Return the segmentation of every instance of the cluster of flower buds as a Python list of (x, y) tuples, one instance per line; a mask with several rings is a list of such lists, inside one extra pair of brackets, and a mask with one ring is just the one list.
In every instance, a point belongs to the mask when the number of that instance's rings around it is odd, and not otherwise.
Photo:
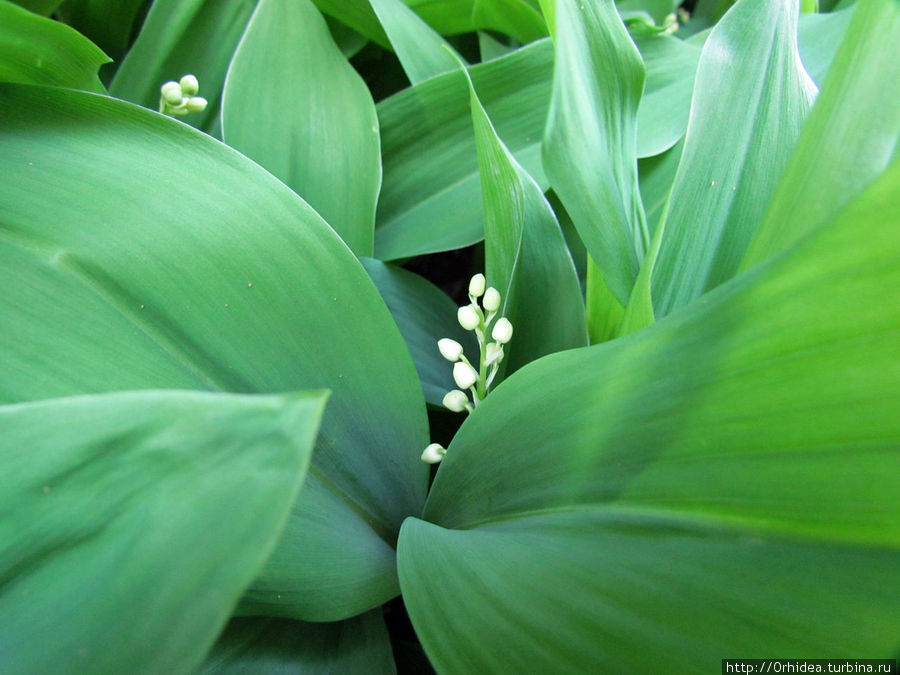
[[(438, 340), (438, 348), (442, 356), (453, 364), (453, 378), (458, 388), (450, 391), (443, 397), (443, 406), (454, 412), (470, 412), (486, 397), (495, 378), (504, 355), (504, 346), (510, 341), (513, 331), (512, 323), (504, 316), (494, 321), (500, 308), (502, 299), (500, 293), (493, 287), (486, 288), (485, 276), (477, 273), (470, 281), (468, 292), (470, 303), (458, 309), (458, 321), (465, 330), (474, 331), (479, 345), (480, 358), (477, 369), (466, 357), (461, 344), (449, 338)], [(422, 460), (429, 463), (439, 463), (447, 450), (433, 442), (422, 454)], [(492, 341), (487, 339), (489, 328)], [(472, 394), (470, 401), (467, 390)]]
[(161, 90), (159, 113), (182, 116), (192, 112), (201, 112), (207, 107), (207, 99), (196, 95), (199, 90), (199, 83), (195, 75), (187, 74), (181, 78), (179, 82), (169, 81), (162, 85)]

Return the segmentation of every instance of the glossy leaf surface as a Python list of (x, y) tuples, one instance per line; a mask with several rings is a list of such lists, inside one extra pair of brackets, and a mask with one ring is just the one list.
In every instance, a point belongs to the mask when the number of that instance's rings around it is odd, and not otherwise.
[(600, 0), (561, 0), (557, 3), (555, 19), (555, 65), (553, 91), (544, 139), (543, 160), (550, 182), (572, 219), (591, 257), (603, 273), (604, 280), (621, 304), (625, 303), (649, 241), (638, 185), (636, 143), (636, 115), (644, 84), (645, 71), (640, 55), (622, 23), (613, 3)]
[(62, 0), (15, 0), (15, 4), (21, 6), (29, 11), (39, 15), (48, 16), (61, 4)]
[(602, 273), (594, 262), (589, 257), (586, 265), (585, 288), (586, 319), (590, 344), (595, 344), (612, 339), (617, 336), (617, 330), (624, 314), (625, 309), (611, 292), (603, 279)]
[(855, 11), (855, 5), (850, 8), (832, 13), (822, 14), (800, 13), (798, 29), (798, 40), (801, 58), (805, 68), (817, 86), (821, 88), (838, 49), (849, 26), (850, 21)]
[(637, 155), (642, 158), (655, 156), (669, 149), (683, 137), (688, 123), (694, 78), (701, 50), (691, 44), (670, 36), (640, 36), (636, 42), (646, 69), (645, 88), (637, 111)]
[(97, 76), (99, 67), (110, 60), (98, 47), (74, 30), (58, 22), (41, 17), (5, 0), (0, 0), (0, 81), (68, 87), (98, 92), (106, 91)]
[(734, 276), (787, 162), (817, 91), (800, 62), (796, 39), (798, 6), (794, 0), (743, 0), (734, 6), (714, 29), (705, 44), (698, 69), (692, 103), (692, 110), (680, 163), (675, 180), (663, 238), (652, 282), (652, 293), (656, 316), (662, 316)]
[(268, 618), (241, 618), (232, 620), (197, 673), (207, 675), (219, 674), (262, 675), (292, 674), (300, 672), (309, 674), (390, 675), (395, 672), (389, 639), (380, 610), (375, 611), (337, 623), (308, 623)]
[(516, 161), (500, 139), (469, 80), (473, 123), (477, 147), (485, 216), (485, 263), (487, 282), (499, 290), (502, 300), (498, 315), (507, 317), (515, 327), (514, 340), (504, 347), (503, 371), (508, 373), (546, 354), (587, 345), (587, 335), (581, 291), (573, 262), (557, 220), (540, 187)]
[(118, 62), (129, 46), (132, 30), (144, 4), (144, 0), (66, 0), (57, 13), (58, 18), (88, 38)]
[[(900, 458), (900, 425), (892, 412), (900, 403), (895, 382), (900, 375), (900, 316), (882, 310), (885, 290), (900, 285), (900, 163), (895, 166), (828, 224), (787, 253), (733, 281), (681, 311), (623, 340), (546, 357), (508, 378), (462, 425), (439, 470), (423, 516), (434, 524), (412, 518), (403, 525), (399, 549), (400, 581), (413, 624), (438, 670), (609, 671), (650, 672), (663, 668), (700, 673), (720, 668), (723, 652), (764, 659), (767, 654), (895, 654), (900, 612), (888, 589), (900, 584), (900, 495), (888, 485)], [(565, 416), (536, 415), (541, 410), (566, 410)]]
[(525, 0), (474, 0), (471, 13), (473, 28), (494, 30), (514, 37), (523, 44), (548, 36), (548, 30), (545, 22), (539, 11)]
[[(463, 247), (483, 238), (483, 216), (474, 137), (471, 128), (467, 91), (463, 80), (451, 72), (401, 92), (378, 104), (384, 163), (384, 181), (377, 215), (376, 256), (386, 260)], [(553, 47), (546, 39), (491, 61), (468, 68), (476, 89), (500, 137), (516, 159), (543, 189), (548, 187), (541, 159), (541, 144), (551, 93)], [(647, 89), (637, 113), (638, 155), (657, 153), (678, 140), (685, 128), (698, 49), (673, 38), (650, 37), (639, 41), (648, 72)]]
[(392, 47), (396, 53), (410, 82), (414, 84), (457, 68), (455, 53), (442, 37), (401, 0), (369, 0), (389, 39)]
[(437, 347), (437, 341), (442, 338), (451, 338), (463, 345), (465, 352), (470, 355), (476, 354), (478, 348), (473, 334), (462, 329), (457, 320), (457, 305), (441, 290), (420, 276), (401, 268), (372, 259), (361, 259), (362, 263), (391, 313), (410, 352), (418, 374), (426, 401), (439, 407), (445, 394), (456, 387), (452, 377), (452, 364), (442, 357)]
[(900, 138), (900, 87), (885, 86), (890, 82), (900, 82), (900, 5), (890, 0), (874, 0), (858, 6), (853, 23), (824, 87), (803, 130), (763, 221), (755, 234), (741, 267), (749, 267), (789, 247), (825, 221), (882, 173), (894, 157)]
[[(451, 72), (421, 83), (378, 104), (384, 167), (384, 180), (378, 206), (375, 240), (376, 257), (387, 260), (458, 248), (479, 241), (483, 236), (482, 209), (477, 157), (469, 107), (469, 95), (464, 76), (458, 72)], [(507, 56), (470, 68), (469, 72), (481, 99), (496, 125), (498, 132), (517, 159), (542, 186), (546, 185), (540, 158), (540, 136), (546, 116), (552, 58), (552, 49), (548, 41), (542, 41)]]
[[(491, 29), (509, 34), (520, 42), (525, 43), (546, 35), (546, 30), (540, 16), (529, 3), (523, 0), (488, 0), (482, 3), (478, 0), (403, 0), (436, 31), (443, 35), (450, 35), (482, 29)], [(340, 20), (371, 39), (385, 46), (388, 41), (369, 0), (315, 0), (317, 7), (322, 11)]]
[(323, 393), (257, 397), (187, 392), (156, 391), (87, 396), (0, 406), (0, 458), (7, 474), (16, 478), (0, 486), (0, 577), (4, 581), (0, 597), (0, 660), (8, 673), (48, 672), (66, 668), (95, 673), (137, 672), (188, 673), (200, 662), (242, 592), (262, 566), (277, 540), (306, 471), (326, 397)]
[(228, 69), (222, 104), (223, 140), (257, 162), (303, 197), (338, 233), (357, 255), (371, 255), (376, 202), (381, 181), (378, 125), (373, 100), (363, 80), (350, 65), (334, 42), (326, 23), (310, 0), (260, 0)]
[[(387, 601), (396, 589), (390, 550), (403, 517), (422, 508), (427, 468), (417, 458), (427, 441), (425, 413), (418, 378), (397, 328), (361, 266), (329, 227), (290, 190), (238, 153), (176, 121), (113, 99), (64, 90), (5, 85), (0, 96), (0, 213), (0, 274), (7, 291), (0, 302), (0, 344), (6, 364), (0, 372), (0, 399), (8, 402), (122, 389), (173, 388), (273, 393), (309, 388), (332, 390), (310, 474), (329, 504), (297, 502), (296, 514), (328, 512), (328, 519), (292, 517), (283, 541), (291, 549), (299, 537), (322, 562), (319, 570), (295, 565), (289, 576), (298, 595), (281, 588), (299, 618), (336, 621)], [(300, 592), (315, 584), (327, 601), (314, 607), (293, 604), (298, 596), (308, 603), (316, 598)], [(261, 579), (277, 577), (280, 570), (267, 568)], [(354, 563), (343, 567), (335, 562), (349, 555)], [(277, 592), (264, 600), (278, 606)], [(273, 590), (267, 580), (260, 592)]]

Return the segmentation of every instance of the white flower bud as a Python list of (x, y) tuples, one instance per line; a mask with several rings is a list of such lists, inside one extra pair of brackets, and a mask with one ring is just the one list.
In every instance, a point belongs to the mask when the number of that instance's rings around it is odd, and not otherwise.
[(482, 302), (485, 309), (491, 312), (496, 311), (499, 309), (501, 302), (501, 294), (493, 287), (491, 287), (486, 290)]
[(453, 370), (453, 378), (457, 385), (461, 389), (467, 389), (473, 385), (474, 385), (478, 378), (478, 374), (473, 367), (461, 361), (455, 363)]
[(171, 105), (178, 105), (182, 102), (183, 96), (180, 84), (174, 81), (170, 81), (163, 84), (161, 88), (161, 95), (165, 102)]
[(435, 464), (440, 462), (447, 450), (437, 443), (431, 443), (426, 447), (421, 456), (422, 461), (431, 464)]
[(470, 281), (469, 288), (469, 295), (476, 298), (480, 297), (485, 291), (486, 280), (484, 275), (479, 273), (479, 274), (474, 275)]
[(194, 96), (199, 90), (199, 83), (196, 77), (191, 74), (185, 74), (180, 80), (179, 84), (181, 90), (185, 96)]
[(189, 112), (200, 112), (204, 110), (207, 106), (207, 100), (202, 97), (193, 96), (187, 100), (186, 107)]
[(461, 344), (452, 339), (447, 338), (438, 339), (438, 348), (442, 356), (446, 359), (451, 362), (459, 361), (463, 353), (463, 348)]
[(463, 412), (469, 402), (467, 395), (463, 391), (455, 389), (448, 392), (443, 398), (442, 402), (445, 407), (454, 412)]
[(466, 305), (459, 308), (458, 313), (458, 322), (465, 330), (474, 330), (480, 325), (480, 319), (476, 310), (470, 305)]
[(496, 362), (502, 361), (504, 354), (502, 345), (496, 342), (492, 342), (487, 344), (485, 351), (485, 365), (489, 366)]
[(507, 318), (503, 317), (498, 319), (492, 330), (492, 338), (500, 344), (505, 344), (509, 342), (513, 333), (513, 327), (510, 321)]

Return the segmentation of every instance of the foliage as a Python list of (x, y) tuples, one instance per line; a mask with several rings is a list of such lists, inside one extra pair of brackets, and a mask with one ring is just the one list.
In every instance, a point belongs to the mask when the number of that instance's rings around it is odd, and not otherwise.
[(743, 0), (679, 7), (671, 0), (194, 0), (0, 1), (0, 456), (0, 672), (712, 672), (724, 658), (897, 658), (900, 648), (900, 491), (900, 301), (900, 7), (895, 0), (869, 0), (826, 14), (801, 14), (797, 0)]

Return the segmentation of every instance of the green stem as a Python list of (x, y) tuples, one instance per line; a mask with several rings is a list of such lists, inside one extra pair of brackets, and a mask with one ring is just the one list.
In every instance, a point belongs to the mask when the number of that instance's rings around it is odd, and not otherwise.
[(478, 398), (482, 400), (485, 398), (487, 392), (486, 381), (487, 376), (486, 355), (486, 346), (487, 342), (486, 335), (486, 326), (484, 320), (482, 319), (481, 327), (482, 329), (478, 336), (480, 356), (479, 357), (479, 367), (477, 384)]

